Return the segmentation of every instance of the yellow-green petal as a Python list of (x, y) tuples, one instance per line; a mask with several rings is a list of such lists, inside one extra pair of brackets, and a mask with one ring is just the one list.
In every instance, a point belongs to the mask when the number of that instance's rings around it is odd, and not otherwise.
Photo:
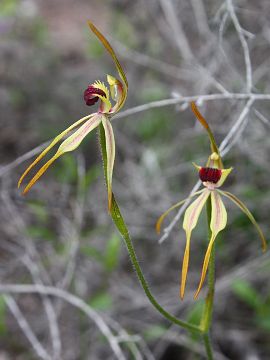
[(94, 95), (99, 98), (100, 98), (101, 102), (100, 107), (100, 111), (104, 113), (108, 113), (110, 110), (112, 106), (110, 101), (109, 98), (109, 93), (108, 89), (103, 82), (102, 82), (98, 80), (94, 82), (93, 86), (98, 89), (103, 91), (105, 94), (105, 96), (103, 96), (97, 93)]
[(264, 235), (260, 227), (256, 221), (254, 217), (247, 207), (244, 204), (241, 200), (234, 195), (226, 191), (224, 191), (218, 190), (220, 194), (221, 194), (228, 198), (233, 202), (244, 212), (251, 222), (255, 227), (258, 232), (262, 243), (262, 247), (263, 251), (266, 251), (267, 245), (267, 243)]
[(213, 246), (215, 240), (219, 232), (225, 228), (227, 223), (227, 212), (220, 195), (219, 195), (217, 191), (211, 191), (211, 217), (210, 228), (212, 232), (211, 237), (206, 253), (203, 264), (201, 277), (199, 285), (194, 297), (196, 299), (198, 296), (204, 282), (206, 275)]
[(90, 114), (80, 119), (65, 130), (55, 137), (48, 147), (45, 148), (41, 153), (30, 165), (24, 172), (20, 178), (18, 182), (18, 188), (19, 188), (22, 182), (25, 177), (36, 164), (48, 153), (50, 149), (56, 145), (62, 138), (75, 128), (79, 126), (82, 123), (86, 121), (96, 114)]
[(122, 107), (123, 101), (125, 101), (124, 96), (125, 98), (125, 92), (123, 88), (123, 84), (117, 79), (110, 75), (107, 75), (107, 80), (110, 86), (110, 89), (111, 95), (113, 99), (116, 103), (115, 104), (110, 111), (111, 114), (118, 112), (121, 107)]
[(217, 182), (216, 186), (218, 187), (222, 186), (226, 179), (233, 169), (232, 167), (228, 169), (221, 169), (221, 177), (219, 181)]
[(185, 212), (183, 224), (183, 228), (187, 233), (191, 233), (191, 232), (195, 227), (197, 224), (199, 216), (205, 203), (207, 199), (211, 192), (207, 189), (203, 189), (203, 190), (200, 196), (189, 205)]
[(161, 226), (166, 216), (173, 210), (177, 208), (183, 204), (190, 199), (197, 195), (201, 194), (204, 190), (204, 189), (201, 190), (196, 192), (192, 194), (192, 195), (185, 199), (175, 204), (163, 213), (159, 218), (156, 224), (156, 231), (159, 235), (161, 227)]
[(189, 262), (189, 253), (190, 241), (192, 230), (196, 227), (199, 217), (204, 206), (211, 192), (207, 189), (204, 189), (200, 196), (188, 207), (186, 211), (184, 216), (183, 227), (186, 232), (186, 247), (182, 267), (182, 271), (180, 291), (180, 296), (182, 300), (184, 296), (185, 288)]
[(114, 77), (113, 76), (108, 74), (107, 77), (107, 82), (108, 82), (110, 86), (110, 90), (112, 98), (115, 101), (117, 101), (118, 96), (117, 95), (117, 86), (119, 82), (119, 80), (118, 80)]
[(109, 119), (105, 116), (102, 116), (102, 124), (104, 129), (106, 142), (107, 165), (107, 177), (108, 199), (108, 210), (111, 211), (112, 197), (112, 179), (113, 171), (115, 156), (115, 143), (113, 129)]

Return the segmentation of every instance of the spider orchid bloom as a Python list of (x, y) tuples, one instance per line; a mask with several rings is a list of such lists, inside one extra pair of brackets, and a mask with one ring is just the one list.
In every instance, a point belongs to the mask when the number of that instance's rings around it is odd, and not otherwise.
[(62, 142), (54, 156), (41, 167), (32, 178), (23, 190), (23, 194), (26, 194), (44, 173), (52, 163), (65, 153), (75, 150), (89, 133), (101, 124), (103, 126), (106, 139), (107, 169), (106, 168), (108, 182), (107, 186), (108, 190), (108, 209), (111, 210), (112, 194), (112, 179), (115, 156), (115, 144), (114, 135), (110, 119), (121, 109), (125, 102), (127, 96), (128, 84), (125, 74), (119, 61), (116, 56), (114, 51), (108, 41), (90, 21), (87, 23), (92, 31), (101, 42), (112, 58), (119, 74), (120, 80), (110, 75), (106, 75), (109, 88), (104, 83), (99, 80), (88, 86), (84, 93), (84, 98), (86, 105), (91, 106), (100, 100), (98, 111), (84, 117), (77, 121), (57, 136), (54, 139), (50, 144), (32, 163), (25, 171), (19, 180), (18, 185), (19, 188), (24, 178), (30, 171), (49, 151), (53, 147), (63, 138), (73, 130), (77, 129)]
[(204, 189), (196, 192), (186, 199), (177, 203), (167, 210), (159, 219), (156, 225), (157, 232), (160, 233), (161, 225), (164, 219), (170, 212), (183, 204), (189, 199), (195, 196), (199, 196), (187, 208), (184, 215), (183, 228), (186, 233), (186, 244), (182, 266), (182, 271), (180, 291), (180, 296), (182, 300), (184, 296), (188, 268), (189, 264), (190, 242), (192, 230), (196, 227), (201, 211), (209, 198), (211, 202), (211, 220), (210, 222), (211, 236), (205, 256), (202, 268), (201, 277), (198, 288), (194, 296), (195, 300), (197, 298), (204, 282), (206, 275), (213, 246), (216, 238), (220, 231), (226, 227), (227, 223), (227, 212), (221, 196), (228, 198), (243, 211), (255, 227), (261, 239), (263, 251), (266, 251), (266, 240), (259, 226), (251, 213), (243, 203), (234, 195), (228, 192), (218, 189), (221, 187), (232, 170), (232, 168), (224, 169), (218, 148), (211, 130), (208, 124), (199, 112), (195, 103), (191, 103), (192, 110), (196, 116), (208, 133), (212, 152), (208, 159), (206, 166), (203, 167), (193, 164), (198, 171), (199, 178), (202, 182)]

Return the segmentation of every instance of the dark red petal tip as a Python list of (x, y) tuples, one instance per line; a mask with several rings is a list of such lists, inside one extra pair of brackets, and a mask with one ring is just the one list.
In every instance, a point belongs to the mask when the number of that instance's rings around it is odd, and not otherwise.
[(106, 97), (106, 95), (104, 91), (95, 87), (92, 85), (90, 85), (84, 92), (84, 100), (88, 106), (94, 105), (99, 99), (99, 97), (95, 95), (99, 95), (105, 97)]
[(220, 180), (222, 172), (220, 169), (206, 167), (202, 167), (199, 172), (199, 176), (202, 182), (210, 182), (215, 184)]

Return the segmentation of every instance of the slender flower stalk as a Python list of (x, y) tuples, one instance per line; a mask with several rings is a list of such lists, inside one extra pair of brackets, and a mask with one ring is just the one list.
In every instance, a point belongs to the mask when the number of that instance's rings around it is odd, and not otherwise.
[[(191, 235), (193, 230), (196, 226), (202, 210), (209, 200), (211, 203), (211, 211), (210, 226), (211, 234), (207, 250), (204, 258), (200, 281), (194, 296), (195, 300), (198, 296), (204, 283), (210, 259), (217, 236), (227, 225), (227, 212), (222, 197), (228, 198), (243, 211), (255, 227), (261, 239), (263, 251), (266, 251), (266, 241), (262, 231), (251, 213), (241, 200), (229, 192), (220, 190), (226, 179), (231, 172), (233, 168), (224, 169), (221, 157), (212, 132), (207, 122), (200, 113), (195, 104), (191, 102), (191, 107), (195, 115), (207, 132), (209, 137), (210, 143), (211, 153), (205, 166), (204, 167), (193, 164), (197, 170), (201, 181), (204, 187), (203, 189), (195, 193), (190, 197), (198, 196), (187, 208), (184, 216), (183, 227), (186, 233), (186, 244), (182, 266), (180, 293), (181, 300), (184, 297), (187, 275), (189, 264)], [(173, 210), (183, 204), (188, 199), (178, 202), (161, 215), (156, 225), (156, 229), (159, 234), (161, 225), (166, 216)]]
[[(106, 141), (107, 165), (106, 171), (107, 175), (108, 205), (109, 212), (111, 211), (112, 197), (112, 180), (115, 155), (115, 143), (113, 129), (111, 123), (112, 118), (122, 107), (126, 100), (128, 89), (128, 84), (126, 76), (120, 63), (113, 49), (108, 41), (94, 25), (88, 20), (89, 27), (101, 42), (112, 58), (114, 62), (120, 78), (120, 80), (111, 75), (107, 75), (108, 88), (104, 83), (98, 80), (88, 86), (84, 93), (84, 100), (87, 106), (92, 106), (100, 100), (98, 111), (90, 114), (80, 119), (74, 123), (65, 130), (55, 137), (48, 147), (34, 160), (21, 176), (18, 183), (18, 188), (26, 176), (43, 158), (56, 144), (66, 136), (68, 136), (59, 147), (57, 151), (36, 173), (28, 183), (24, 189), (22, 194), (26, 194), (51, 165), (61, 156), (66, 153), (75, 150), (81, 143), (86, 136), (100, 125), (102, 125), (104, 129)], [(74, 130), (73, 134), (69, 134)]]

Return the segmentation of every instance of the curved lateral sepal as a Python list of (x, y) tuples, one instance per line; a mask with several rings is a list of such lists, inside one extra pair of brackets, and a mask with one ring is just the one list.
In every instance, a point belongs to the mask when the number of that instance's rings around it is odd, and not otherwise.
[(50, 149), (56, 145), (62, 138), (75, 128), (81, 124), (81, 123), (86, 121), (96, 114), (90, 114), (92, 115), (87, 115), (87, 116), (80, 119), (65, 130), (55, 137), (52, 141), (38, 156), (28, 167), (24, 172), (20, 178), (18, 182), (18, 188), (19, 188), (22, 182), (25, 177), (38, 162), (48, 153)]
[(219, 193), (228, 198), (240, 208), (245, 214), (247, 216), (258, 232), (262, 243), (262, 248), (263, 252), (265, 252), (267, 248), (267, 243), (264, 235), (260, 227), (256, 221), (254, 217), (247, 207), (244, 204), (241, 200), (234, 195), (229, 192), (225, 191), (218, 190)]
[(75, 150), (80, 144), (87, 134), (88, 134), (98, 126), (101, 121), (100, 115), (97, 115), (88, 120), (78, 129), (63, 142), (59, 147), (55, 155), (43, 165), (29, 182), (23, 192), (24, 196), (32, 187), (45, 172), (52, 163), (65, 153)]

